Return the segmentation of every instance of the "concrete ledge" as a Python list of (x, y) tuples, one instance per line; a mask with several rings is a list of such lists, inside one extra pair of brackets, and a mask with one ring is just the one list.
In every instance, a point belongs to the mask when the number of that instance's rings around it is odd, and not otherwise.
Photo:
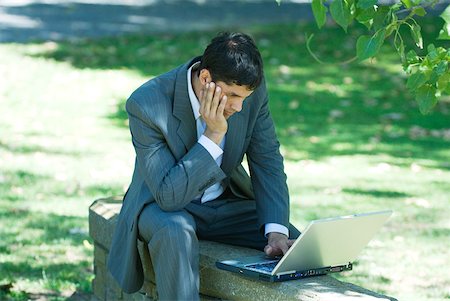
[[(206, 241), (200, 241), (200, 289), (202, 300), (303, 300), (307, 301), (328, 300), (396, 300), (396, 299), (379, 294), (355, 285), (337, 280), (330, 276), (313, 277), (304, 279), (279, 283), (270, 283), (253, 280), (236, 274), (220, 270), (215, 267), (215, 261), (234, 257), (258, 255), (261, 251)], [(145, 279), (143, 287), (139, 293), (129, 295), (122, 292), (106, 269), (106, 260), (111, 242), (117, 216), (121, 207), (121, 198), (98, 199), (90, 206), (89, 217), (90, 234), (94, 241), (94, 266), (95, 278), (93, 282), (94, 295), (101, 300), (157, 300), (157, 295), (154, 275), (149, 254), (145, 244), (139, 242), (138, 247), (144, 265)]]

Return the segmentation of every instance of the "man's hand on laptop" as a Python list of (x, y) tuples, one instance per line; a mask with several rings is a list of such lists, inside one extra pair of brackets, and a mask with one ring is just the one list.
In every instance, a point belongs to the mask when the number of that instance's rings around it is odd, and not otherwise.
[(284, 255), (292, 245), (293, 244), (295, 240), (289, 240), (287, 236), (283, 234), (275, 232), (272, 232), (268, 234), (268, 243), (264, 249), (264, 251), (267, 255), (271, 257), (280, 256)]

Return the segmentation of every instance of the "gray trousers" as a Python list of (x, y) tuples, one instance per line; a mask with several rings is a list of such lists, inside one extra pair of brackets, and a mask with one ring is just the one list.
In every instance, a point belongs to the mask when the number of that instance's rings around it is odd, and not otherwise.
[[(184, 210), (172, 212), (162, 211), (155, 202), (145, 206), (139, 217), (138, 227), (141, 238), (147, 243), (155, 273), (158, 295), (160, 300), (199, 300), (199, 260), (198, 239), (207, 240), (253, 248), (263, 250), (268, 241), (258, 228), (255, 200), (229, 199), (219, 199), (203, 204), (196, 202), (190, 203)], [(289, 229), (291, 238), (297, 238), (301, 232), (291, 225)]]

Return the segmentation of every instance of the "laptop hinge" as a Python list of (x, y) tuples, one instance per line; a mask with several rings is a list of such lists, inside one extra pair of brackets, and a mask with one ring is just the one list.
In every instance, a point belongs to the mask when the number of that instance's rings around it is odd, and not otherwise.
[(275, 274), (277, 276), (282, 276), (283, 275), (296, 273), (296, 271), (294, 270), (290, 270), (292, 271), (288, 271)]

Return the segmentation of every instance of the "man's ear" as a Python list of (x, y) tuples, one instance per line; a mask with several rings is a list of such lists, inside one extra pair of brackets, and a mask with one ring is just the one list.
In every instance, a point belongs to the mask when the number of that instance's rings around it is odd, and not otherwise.
[(201, 69), (199, 73), (199, 79), (201, 84), (204, 85), (212, 81), (211, 75), (208, 69)]

